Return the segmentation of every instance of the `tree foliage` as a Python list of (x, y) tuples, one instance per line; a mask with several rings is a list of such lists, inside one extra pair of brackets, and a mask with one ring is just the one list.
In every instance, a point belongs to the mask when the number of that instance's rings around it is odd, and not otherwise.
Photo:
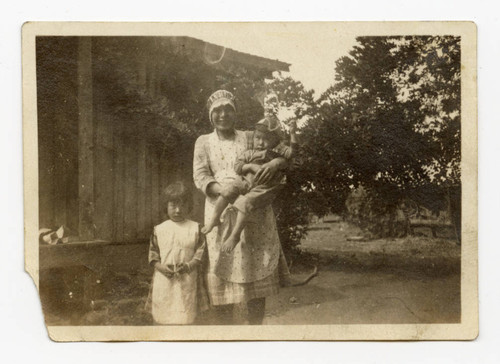
[(450, 36), (430, 37), (359, 37), (356, 44), (347, 56), (340, 58), (336, 63), (336, 82), (320, 98), (312, 118), (304, 132), (306, 141), (305, 157), (313, 186), (326, 196), (334, 211), (341, 211), (350, 190), (363, 185), (372, 202), (367, 208), (366, 217), (386, 216), (394, 213), (405, 199), (410, 198), (433, 210), (443, 209), (449, 192), (460, 188), (460, 38)]

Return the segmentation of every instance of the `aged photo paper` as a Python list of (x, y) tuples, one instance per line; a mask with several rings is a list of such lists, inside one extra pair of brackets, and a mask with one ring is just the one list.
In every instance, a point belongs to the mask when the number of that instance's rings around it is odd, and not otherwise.
[(400, 340), (473, 340), (478, 336), (477, 247), (477, 26), (470, 22), (144, 23), (26, 22), (22, 30), (25, 251), (25, 268), (37, 287), (48, 333), (53, 341)]

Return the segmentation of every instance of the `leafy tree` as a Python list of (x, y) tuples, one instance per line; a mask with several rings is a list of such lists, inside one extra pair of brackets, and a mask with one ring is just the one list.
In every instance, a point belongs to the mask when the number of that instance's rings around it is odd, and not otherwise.
[[(459, 199), (460, 175), (460, 38), (450, 36), (428, 37), (357, 37), (357, 44), (347, 55), (336, 62), (336, 82), (320, 97), (318, 106), (307, 130), (307, 164), (311, 170), (311, 180), (317, 190), (325, 194), (334, 210), (341, 210), (350, 190), (363, 185), (371, 201), (365, 212), (365, 218), (383, 221), (395, 221), (396, 212), (406, 198), (410, 198), (435, 211), (442, 209), (445, 205), (446, 200), (455, 202)], [(397, 229), (390, 228), (377, 231), (377, 235), (395, 235)], [(455, 207), (454, 211), (455, 220), (460, 209)]]

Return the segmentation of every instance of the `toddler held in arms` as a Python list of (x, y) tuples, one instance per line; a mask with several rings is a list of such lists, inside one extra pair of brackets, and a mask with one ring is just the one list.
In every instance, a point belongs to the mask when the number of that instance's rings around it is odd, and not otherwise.
[(285, 182), (284, 175), (279, 174), (271, 180), (262, 182), (262, 176), (259, 172), (265, 164), (277, 158), (291, 159), (297, 150), (296, 129), (296, 121), (290, 122), (290, 146), (281, 143), (279, 120), (268, 117), (257, 122), (253, 137), (253, 148), (245, 151), (238, 158), (235, 164), (235, 171), (238, 176), (233, 182), (222, 185), (222, 190), (216, 201), (213, 214), (206, 226), (202, 228), (201, 232), (207, 234), (220, 223), (220, 216), (230, 202), (238, 211), (235, 225), (230, 235), (223, 244), (221, 250), (226, 253), (231, 252), (238, 243), (242, 232), (247, 222), (247, 215), (256, 209), (261, 208), (272, 203)]

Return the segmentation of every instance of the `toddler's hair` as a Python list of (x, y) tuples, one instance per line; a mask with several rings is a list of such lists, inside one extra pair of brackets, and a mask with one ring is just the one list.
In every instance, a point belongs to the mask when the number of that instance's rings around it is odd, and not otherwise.
[(189, 211), (191, 211), (193, 204), (190, 188), (186, 187), (184, 183), (180, 181), (178, 181), (171, 184), (166, 187), (163, 193), (164, 208), (166, 210), (169, 202), (181, 202), (185, 203)]
[(266, 134), (268, 138), (270, 138), (271, 145), (269, 147), (274, 148), (281, 142), (282, 138), (280, 123), (276, 116), (267, 116), (262, 119), (256, 124), (255, 129)]
[(266, 127), (261, 125), (257, 125), (255, 129), (260, 131), (266, 135), (270, 140), (270, 147), (271, 149), (276, 147), (281, 141), (281, 137), (278, 131), (271, 131)]

